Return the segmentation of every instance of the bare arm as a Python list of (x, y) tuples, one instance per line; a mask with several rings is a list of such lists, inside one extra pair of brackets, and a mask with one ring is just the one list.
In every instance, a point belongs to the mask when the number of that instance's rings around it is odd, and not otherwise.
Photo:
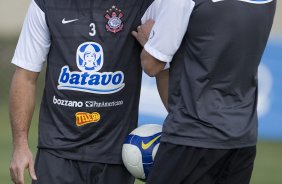
[(165, 62), (160, 61), (152, 56), (144, 49), (143, 50), (141, 54), (141, 62), (142, 68), (143, 68), (145, 73), (151, 77), (154, 77), (158, 75), (164, 68), (166, 64)]
[[(169, 70), (164, 70), (166, 63), (159, 60), (151, 55), (144, 49), (143, 48), (141, 55), (141, 64), (143, 69), (145, 73), (152, 77), (155, 76), (159, 93), (160, 96), (163, 103), (167, 110), (168, 104), (168, 86), (169, 74)], [(144, 46), (148, 40), (151, 30), (154, 24), (154, 20), (148, 20), (142, 25), (138, 26), (137, 31), (133, 31), (132, 34), (138, 41), (143, 47), (145, 47)]]
[(167, 110), (168, 110), (168, 92), (169, 76), (169, 70), (167, 69), (168, 70), (164, 70), (159, 73), (156, 77), (156, 81), (159, 94), (164, 105)]
[[(151, 55), (144, 49), (143, 49), (141, 55), (141, 64), (143, 69), (145, 73), (151, 77), (153, 77), (155, 76), (164, 69), (166, 63), (161, 61), (157, 59)], [(142, 25), (138, 26), (137, 28), (137, 32), (135, 31), (132, 32), (132, 34), (138, 41), (141, 45), (143, 48), (148, 40), (151, 30), (154, 24), (154, 21), (150, 19)]]
[(16, 184), (24, 184), (24, 171), (27, 167), (33, 180), (36, 180), (36, 176), (34, 170), (33, 156), (29, 148), (28, 141), (28, 134), (31, 121), (34, 109), (35, 103), (36, 80), (37, 80), (39, 73), (32, 72), (22, 69), (18, 67), (15, 72), (12, 81), (10, 91), (10, 117), (13, 139), (13, 154), (10, 166), (10, 171), (12, 179)]

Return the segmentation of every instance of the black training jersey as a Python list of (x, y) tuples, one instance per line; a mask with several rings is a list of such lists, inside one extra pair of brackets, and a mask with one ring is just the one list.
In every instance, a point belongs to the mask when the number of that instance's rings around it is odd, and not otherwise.
[(14, 58), (13, 63), (23, 68), (36, 72), (40, 71), (43, 61), (47, 56), (47, 66), (45, 86), (40, 112), (39, 125), (39, 148), (46, 149), (57, 156), (77, 160), (107, 163), (121, 163), (121, 150), (124, 139), (137, 125), (141, 78), (140, 54), (141, 48), (138, 43), (130, 34), (141, 22), (141, 18), (152, 0), (122, 0), (118, 1), (112, 0), (108, 1), (102, 0), (34, 0), (30, 6)]
[(145, 46), (146, 50), (152, 55), (162, 61), (170, 62), (169, 99), (169, 113), (164, 123), (162, 141), (178, 144), (199, 147), (225, 149), (252, 146), (256, 144), (257, 138), (257, 113), (256, 108), (258, 95), (257, 78), (257, 70), (268, 39), (273, 20), (276, 4), (276, 0), (180, 0), (176, 2), (172, 0), (162, 1), (159, 7), (162, 11), (158, 15), (149, 40)]

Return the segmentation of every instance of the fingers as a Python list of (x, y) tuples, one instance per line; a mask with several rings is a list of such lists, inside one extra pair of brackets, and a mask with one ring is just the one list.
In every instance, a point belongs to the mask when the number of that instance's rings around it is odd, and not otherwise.
[(15, 166), (11, 166), (10, 169), (10, 173), (12, 181), (16, 184), (24, 184), (24, 168), (22, 168)]
[(16, 173), (15, 175), (14, 169), (11, 165), (10, 168), (10, 176), (12, 181), (15, 182), (17, 177)]
[(144, 47), (144, 46), (148, 40), (149, 35), (152, 28), (152, 27), (149, 26), (145, 24), (144, 24), (142, 25), (141, 25), (137, 27), (137, 31), (132, 31), (132, 35), (135, 37), (140, 44), (140, 45)]
[(149, 19), (148, 21), (154, 24), (156, 22), (152, 19)]
[(19, 148), (14, 150), (10, 166), (10, 173), (12, 181), (16, 184), (24, 184), (24, 170), (28, 168), (30, 175), (33, 180), (37, 180), (36, 175), (34, 170), (34, 166), (33, 157), (31, 151), (28, 149), (30, 148)]
[(138, 37), (138, 32), (139, 34), (141, 30), (141, 26), (138, 26), (137, 29), (137, 31), (133, 31), (131, 32), (133, 36), (137, 39)]
[(138, 33), (135, 31), (133, 31), (131, 32), (133, 36), (137, 39)]
[[(12, 181), (16, 184), (24, 184), (24, 169), (26, 169), (18, 166), (16, 166), (12, 165), (10, 168), (10, 173)], [(31, 177), (33, 180), (37, 180), (37, 179), (34, 168), (34, 163), (32, 159), (29, 162), (28, 167), (29, 173)]]
[(27, 169), (29, 169), (29, 173), (32, 179), (33, 180), (37, 180), (37, 179), (34, 168), (34, 163), (32, 159), (31, 159), (29, 164), (29, 168)]
[(19, 169), (17, 173), (19, 181), (18, 179), (18, 183), (15, 184), (24, 184), (24, 170), (23, 169)]
[(155, 20), (150, 19), (148, 20), (143, 24), (146, 25), (149, 27), (152, 28), (155, 22), (153, 21)]
[(148, 40), (150, 35), (150, 33), (154, 24), (154, 20), (150, 19), (148, 20), (144, 23), (145, 24), (140, 25), (137, 27), (137, 31), (133, 31), (132, 34), (142, 46), (144, 46)]

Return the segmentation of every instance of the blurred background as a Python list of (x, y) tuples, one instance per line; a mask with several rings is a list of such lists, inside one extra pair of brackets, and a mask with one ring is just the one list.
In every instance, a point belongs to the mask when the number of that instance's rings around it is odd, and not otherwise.
[[(282, 184), (282, 91), (282, 1), (278, 0), (277, 5), (276, 15), (271, 35), (259, 69), (259, 99), (258, 103), (259, 123), (259, 139), (257, 157), (255, 164), (254, 172), (252, 177), (251, 184)], [(9, 164), (11, 156), (12, 148), (11, 132), (10, 130), (8, 110), (8, 95), (11, 78), (15, 68), (14, 66), (10, 64), (27, 8), (30, 2), (29, 0), (0, 0), (0, 93), (0, 115), (1, 119), (0, 128), (0, 184), (6, 184), (11, 183), (9, 173)], [(166, 112), (161, 102), (155, 87), (155, 80), (143, 74), (143, 81), (141, 95), (139, 124), (154, 123), (162, 124), (166, 114)], [(44, 72), (42, 72), (38, 81), (37, 100), (38, 103), (35, 110), (29, 138), (30, 142), (30, 146), (35, 154), (36, 149), (38, 117), (38, 109), (44, 84)], [(29, 179), (26, 174), (26, 182), (30, 183)], [(136, 181), (138, 184), (143, 182)]]

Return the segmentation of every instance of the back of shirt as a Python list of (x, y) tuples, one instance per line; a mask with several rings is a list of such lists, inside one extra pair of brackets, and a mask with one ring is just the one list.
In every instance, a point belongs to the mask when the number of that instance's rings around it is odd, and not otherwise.
[[(169, 88), (169, 114), (165, 121), (164, 126), (162, 140), (173, 143), (199, 147), (214, 148), (235, 148), (255, 145), (257, 140), (257, 110), (256, 112), (258, 86), (257, 81), (257, 70), (271, 30), (276, 4), (275, 0), (191, 0), (183, 2), (187, 4), (187, 13), (183, 15), (184, 24), (188, 24), (182, 39), (170, 33), (171, 40), (182, 40), (179, 44), (179, 48), (175, 54), (171, 62)], [(157, 44), (162, 34), (160, 30), (158, 22), (161, 20), (156, 19), (156, 23), (153, 29), (154, 35), (145, 48), (150, 53), (154, 53), (154, 49), (160, 51), (165, 55), (167, 48), (172, 47), (169, 43), (161, 43), (167, 47), (163, 48)], [(176, 23), (180, 18), (170, 14), (169, 19), (175, 18)], [(186, 15), (190, 14), (189, 23), (186, 20)], [(166, 24), (173, 27), (174, 22)], [(165, 17), (159, 16), (159, 19), (165, 20)], [(169, 8), (163, 12), (169, 11)]]

